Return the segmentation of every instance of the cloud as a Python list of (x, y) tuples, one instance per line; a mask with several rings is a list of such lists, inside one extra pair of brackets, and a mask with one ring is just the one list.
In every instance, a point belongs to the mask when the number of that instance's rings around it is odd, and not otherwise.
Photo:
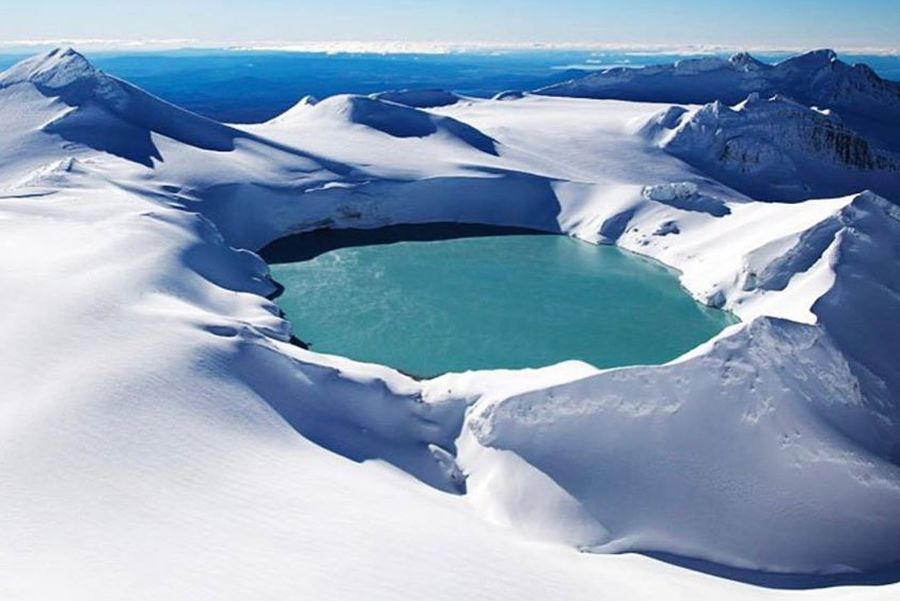
[(150, 50), (195, 47), (203, 46), (198, 40), (190, 39), (148, 39), (136, 40), (92, 38), (60, 38), (56, 39), (36, 39), (0, 40), (0, 49), (8, 50), (15, 49), (30, 50), (63, 46), (68, 46), (86, 49), (98, 49), (121, 50), (144, 49)]
[[(62, 46), (70, 46), (90, 50), (155, 50), (189, 48), (240, 51), (276, 51), (305, 53), (412, 54), (496, 53), (535, 51), (573, 51), (612, 52), (638, 56), (663, 54), (674, 55), (722, 54), (740, 50), (761, 53), (794, 53), (815, 49), (807, 46), (764, 45), (750, 46), (716, 45), (703, 44), (689, 45), (654, 44), (647, 43), (581, 42), (419, 41), (246, 41), (202, 41), (188, 38), (135, 40), (91, 38), (62, 38), (58, 39), (0, 40), (0, 50), (30, 50)], [(895, 56), (900, 56), (900, 48), (884, 47), (840, 47), (836, 49), (845, 54)]]

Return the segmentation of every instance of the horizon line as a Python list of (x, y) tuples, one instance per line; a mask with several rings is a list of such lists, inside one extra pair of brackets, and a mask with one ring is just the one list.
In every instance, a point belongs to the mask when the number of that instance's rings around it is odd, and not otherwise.
[(740, 51), (764, 53), (799, 53), (825, 48), (832, 48), (838, 53), (863, 55), (900, 56), (900, 48), (879, 46), (805, 45), (762, 44), (756, 45), (724, 44), (672, 44), (621, 42), (571, 42), (549, 41), (516, 42), (502, 41), (410, 41), (394, 40), (372, 41), (355, 40), (313, 41), (205, 41), (187, 38), (134, 40), (97, 38), (58, 38), (42, 39), (0, 40), (0, 51), (27, 50), (65, 46), (103, 51), (209, 50), (243, 52), (256, 51), (339, 54), (451, 54), (472, 52), (581, 51), (622, 51), (634, 54), (715, 54)]

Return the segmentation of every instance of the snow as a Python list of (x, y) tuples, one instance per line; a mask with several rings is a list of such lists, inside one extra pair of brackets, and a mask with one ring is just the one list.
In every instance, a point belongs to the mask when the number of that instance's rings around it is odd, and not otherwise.
[[(513, 452), (570, 493), (593, 521), (579, 527), (580, 544), (599, 551), (660, 550), (742, 567), (772, 571), (836, 571), (861, 567), (879, 556), (887, 564), (896, 547), (896, 511), (900, 469), (882, 461), (865, 445), (880, 416), (876, 407), (868, 407), (845, 360), (819, 329), (760, 317), (739, 332), (717, 341), (705, 352), (673, 365), (605, 372), (575, 382), (479, 405), (467, 423), (479, 445)], [(840, 427), (856, 423), (862, 430), (855, 439)], [(861, 521), (842, 510), (848, 506), (867, 517)], [(750, 391), (756, 399), (751, 403), (734, 403)], [(861, 497), (852, 491), (865, 481), (868, 492)], [(830, 490), (828, 496), (809, 495), (820, 486)], [(788, 399), (778, 393), (787, 387), (798, 394)], [(608, 535), (596, 537), (596, 524), (604, 526)], [(552, 515), (542, 517), (547, 523), (565, 523)], [(697, 437), (697, 431), (717, 434)], [(861, 540), (849, 549), (848, 540)], [(480, 477), (481, 465), (471, 476)], [(828, 377), (812, 376), (824, 370)]]
[(516, 100), (524, 97), (524, 92), (517, 90), (506, 90), (500, 92), (493, 96), (492, 100)]
[(840, 60), (832, 50), (823, 49), (788, 58), (774, 65), (765, 64), (744, 53), (736, 54), (728, 60), (716, 57), (682, 60), (670, 65), (658, 65), (639, 68), (611, 68), (540, 89), (537, 93), (549, 95), (661, 102), (703, 104), (719, 100), (732, 106), (754, 92), (766, 98), (776, 95), (786, 96), (806, 106), (832, 109), (841, 115), (849, 125), (877, 143), (897, 151), (900, 129), (900, 84), (882, 79), (865, 65), (850, 65)]
[[(900, 154), (871, 145), (864, 136), (845, 126), (838, 116), (829, 112), (824, 113), (779, 96), (763, 100), (755, 92), (732, 108), (715, 101), (695, 110), (686, 110), (678, 115), (669, 109), (651, 120), (645, 127), (645, 133), (667, 151), (757, 198), (782, 200), (803, 199), (826, 193), (847, 193), (862, 189), (870, 189), (891, 198), (900, 198)], [(823, 173), (822, 163), (830, 164)]]
[(489, 154), (496, 154), (493, 140), (471, 127), (452, 118), (432, 114), (405, 104), (400, 104), (388, 99), (397, 95), (391, 94), (385, 98), (350, 95), (337, 95), (313, 104), (305, 99), (290, 109), (287, 115), (276, 117), (275, 121), (285, 127), (289, 127), (293, 121), (314, 120), (333, 120), (339, 122), (340, 126), (355, 125), (371, 128), (394, 138), (423, 138), (439, 133), (446, 137), (453, 138), (476, 149)]
[(7, 87), (18, 83), (31, 82), (38, 87), (54, 91), (60, 91), (81, 81), (92, 81), (98, 76), (97, 72), (84, 57), (70, 48), (57, 48), (44, 55), (38, 55), (20, 62), (4, 72), (0, 80), (0, 86)]
[(372, 95), (373, 98), (417, 108), (430, 108), (454, 104), (462, 99), (461, 97), (451, 92), (445, 90), (435, 89), (404, 89), (377, 93)]
[[(427, 110), (382, 97), (340, 96), (301, 104), (268, 123), (241, 127), (219, 124), (179, 109), (94, 69), (75, 52), (59, 50), (19, 64), (0, 76), (0, 337), (0, 532), (0, 594), (5, 598), (103, 598), (192, 599), (298, 598), (747, 599), (878, 599), (900, 594), (897, 584), (790, 591), (705, 574), (641, 554), (650, 552), (701, 560), (714, 573), (739, 568), (767, 583), (771, 572), (803, 574), (818, 586), (836, 582), (821, 574), (871, 573), (900, 563), (900, 369), (900, 335), (894, 331), (900, 293), (900, 209), (876, 193), (842, 189), (844, 169), (833, 161), (784, 183), (810, 186), (822, 197), (796, 202), (763, 202), (731, 186), (718, 165), (682, 160), (668, 145), (705, 107), (533, 95), (493, 100), (464, 99)], [(255, 250), (286, 234), (322, 227), (364, 227), (436, 221), (521, 225), (616, 245), (671, 266), (692, 296), (732, 311), (743, 320), (672, 363), (601, 371), (573, 361), (536, 370), (471, 372), (417, 381), (385, 367), (311, 352), (289, 344), (291, 328), (268, 297), (276, 290)], [(761, 96), (734, 108), (717, 107), (742, 127), (757, 104), (784, 129), (828, 116)], [(675, 68), (688, 79), (724, 69), (770, 72), (743, 56), (725, 67), (712, 60)], [(809, 74), (837, 60), (820, 54), (789, 62), (790, 69)]]

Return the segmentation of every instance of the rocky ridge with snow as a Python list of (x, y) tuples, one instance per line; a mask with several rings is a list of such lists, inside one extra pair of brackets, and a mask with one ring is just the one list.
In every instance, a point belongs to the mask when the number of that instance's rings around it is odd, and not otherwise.
[(580, 78), (541, 88), (536, 92), (548, 95), (696, 104), (703, 104), (717, 100), (732, 105), (754, 93), (764, 97), (783, 95), (801, 103), (848, 114), (856, 114), (893, 124), (900, 122), (900, 84), (881, 78), (865, 64), (850, 65), (840, 60), (834, 50), (822, 49), (795, 56), (773, 65), (762, 62), (743, 52), (726, 59), (718, 57), (680, 60), (670, 65), (658, 65), (634, 69), (619, 67), (602, 70)]
[[(798, 144), (818, 150), (831, 146), (845, 164), (866, 169), (874, 162), (896, 162), (896, 153), (900, 152), (900, 84), (881, 78), (865, 64), (850, 65), (840, 60), (832, 50), (823, 49), (792, 57), (773, 65), (762, 62), (745, 53), (738, 53), (728, 59), (713, 57), (680, 60), (670, 65), (659, 65), (640, 68), (612, 68), (540, 89), (536, 93), (557, 96), (708, 105), (706, 112), (718, 115), (723, 105), (755, 104), (744, 116), (773, 117), (773, 126), (792, 126), (801, 121), (819, 121), (817, 126), (805, 125), (806, 136), (798, 136), (798, 132), (789, 132), (784, 143), (795, 148)], [(765, 110), (756, 102), (761, 98), (776, 102), (783, 113), (790, 101), (810, 110), (806, 118), (787, 117), (778, 120), (774, 105)], [(759, 149), (750, 150), (745, 166), (751, 169)], [(722, 122), (723, 136), (733, 137), (741, 133), (729, 131), (729, 122)], [(790, 154), (791, 149), (772, 148), (761, 152), (772, 154)], [(817, 157), (814, 151), (804, 160), (815, 161)], [(855, 185), (868, 186), (867, 182), (856, 180)], [(810, 198), (818, 192), (799, 197)]]
[(864, 136), (846, 126), (836, 114), (807, 107), (781, 96), (764, 99), (755, 93), (731, 108), (717, 101), (693, 110), (674, 108), (663, 111), (646, 125), (645, 131), (661, 148), (690, 163), (717, 175), (721, 179), (757, 198), (777, 200), (797, 200), (823, 194), (846, 193), (861, 189), (870, 189), (892, 198), (900, 198), (900, 154), (871, 144)]

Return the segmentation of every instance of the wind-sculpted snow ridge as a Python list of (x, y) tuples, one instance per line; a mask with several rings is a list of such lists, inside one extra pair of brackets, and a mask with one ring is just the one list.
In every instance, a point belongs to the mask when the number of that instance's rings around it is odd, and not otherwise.
[(14, 65), (0, 76), (0, 86), (6, 87), (18, 83), (31, 82), (51, 92), (58, 92), (72, 86), (83, 85), (89, 86), (95, 84), (100, 76), (99, 72), (81, 55), (70, 48), (56, 48), (43, 55), (38, 55)]
[(404, 89), (381, 92), (371, 95), (371, 97), (380, 100), (396, 103), (415, 108), (431, 108), (452, 105), (463, 99), (458, 95), (448, 91), (439, 89)]
[[(815, 598), (873, 600), (897, 595), (899, 585), (877, 571), (900, 562), (900, 334), (900, 214), (894, 204), (871, 192), (838, 195), (848, 168), (832, 144), (796, 148), (821, 159), (823, 198), (793, 203), (760, 202), (734, 189), (717, 170), (692, 166), (662, 147), (701, 111), (637, 103), (523, 95), (513, 100), (472, 100), (421, 110), (375, 98), (348, 96), (301, 104), (272, 122), (237, 128), (195, 117), (98, 71), (74, 52), (60, 50), (19, 64), (0, 76), (0, 407), (0, 597), (117, 599), (125, 588), (146, 599), (359, 599), (430, 598), (783, 600), (794, 593), (715, 578), (627, 551), (659, 552), (747, 570), (766, 583), (769, 571), (808, 575), (804, 587), (881, 580), (883, 587), (816, 589)], [(254, 250), (296, 231), (453, 221), (522, 226), (620, 246), (673, 267), (689, 295), (739, 315), (742, 321), (670, 364), (605, 370), (574, 361), (535, 370), (468, 372), (419, 381), (389, 368), (311, 352), (290, 343), (293, 332), (270, 297), (278, 291)], [(822, 122), (783, 100), (753, 100), (718, 117), (750, 136), (755, 102), (805, 124), (843, 131), (829, 116)], [(162, 159), (121, 151), (122, 133), (140, 132)], [(85, 126), (77, 131), (47, 127), (72, 114)], [(222, 135), (231, 151), (198, 143)]]
[(31, 84), (44, 96), (58, 99), (70, 108), (44, 124), (43, 129), (73, 142), (100, 149), (150, 166), (153, 159), (162, 160), (148, 133), (153, 132), (205, 149), (223, 151), (233, 150), (237, 131), (164, 102), (130, 85), (93, 68), (84, 57), (71, 49), (57, 49), (14, 66), (0, 77), (0, 90)]
[(865, 137), (846, 126), (836, 114), (812, 109), (780, 96), (764, 99), (755, 93), (732, 108), (717, 101), (694, 110), (671, 108), (661, 112), (646, 126), (645, 133), (662, 148), (754, 197), (777, 200), (796, 200), (831, 194), (845, 194), (867, 188), (893, 198), (900, 198), (900, 154), (872, 145)]
[[(552, 493), (543, 480), (522, 477), (521, 469), (494, 451), (512, 452), (552, 480), (569, 503), (550, 504), (516, 525), (525, 529), (540, 529), (546, 537), (601, 551), (663, 551), (756, 570), (795, 572), (862, 570), (895, 563), (900, 552), (900, 468), (897, 463), (900, 434), (898, 371), (891, 358), (900, 350), (892, 336), (881, 336), (898, 307), (899, 211), (887, 201), (866, 193), (803, 232), (785, 253), (774, 256), (746, 288), (760, 290), (798, 286), (793, 295), (802, 294), (801, 275), (830, 270), (833, 283), (821, 297), (810, 298), (819, 326), (766, 317), (757, 318), (666, 366), (613, 369), (566, 384), (476, 403), (466, 420), (472, 435), (460, 453), (471, 493), (479, 496), (497, 480), (518, 481), (519, 496), (543, 498)], [(516, 516), (515, 500), (498, 495), (483, 501), (495, 515)], [(575, 504), (582, 516), (573, 522), (570, 505)], [(881, 283), (858, 292), (860, 281)]]
[[(849, 439), (842, 426), (848, 422), (877, 429), (884, 416), (865, 401), (843, 355), (819, 328), (760, 317), (740, 331), (715, 341), (702, 352), (671, 365), (613, 370), (570, 383), (477, 405), (466, 422), (477, 444), (490, 450), (514, 453), (556, 483), (587, 515), (579, 530), (566, 532), (567, 542), (597, 551), (658, 550), (756, 570), (795, 572), (867, 569), (896, 561), (900, 531), (900, 467), (869, 450), (869, 441)], [(470, 472), (469, 488), (484, 486), (480, 475), (515, 481), (518, 474), (490, 452), (471, 447), (463, 450), (463, 467)], [(565, 525), (566, 515), (551, 515), (531, 515), (531, 520)], [(522, 483), (524, 497), (547, 495), (540, 484)]]
[[(250, 161), (259, 155), (280, 156), (280, 163), (308, 171), (346, 172), (346, 168), (278, 146), (242, 131), (195, 114), (170, 104), (95, 68), (81, 55), (71, 49), (57, 49), (19, 63), (0, 75), (0, 121), (5, 135), (0, 138), (0, 175), (5, 168), (20, 166), (30, 171), (52, 160), (64, 159), (71, 155), (91, 155), (97, 152), (118, 157), (141, 166), (159, 169), (165, 166), (167, 147), (174, 155), (217, 153), (218, 157), (202, 161), (203, 166), (218, 162), (236, 163), (227, 153), (238, 150)], [(174, 165), (176, 171), (184, 166)]]
[(494, 100), (504, 100), (502, 101), (517, 100), (523, 98), (525, 94), (524, 92), (517, 90), (505, 90), (496, 94), (491, 98)]

